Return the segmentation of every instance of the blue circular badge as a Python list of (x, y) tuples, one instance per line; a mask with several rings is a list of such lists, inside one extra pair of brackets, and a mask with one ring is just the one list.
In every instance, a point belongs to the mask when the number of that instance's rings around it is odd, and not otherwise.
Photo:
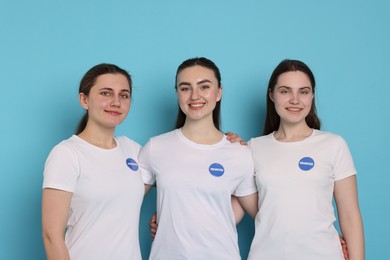
[(127, 166), (133, 171), (137, 171), (139, 167), (138, 166), (137, 162), (133, 159), (132, 158), (128, 158), (126, 161)]
[(312, 169), (313, 168), (315, 164), (313, 159), (310, 157), (306, 157), (302, 158), (299, 162), (299, 168), (304, 171), (308, 171)]
[(218, 177), (222, 176), (224, 173), (224, 168), (221, 164), (217, 163), (214, 163), (209, 166), (209, 171), (213, 176)]

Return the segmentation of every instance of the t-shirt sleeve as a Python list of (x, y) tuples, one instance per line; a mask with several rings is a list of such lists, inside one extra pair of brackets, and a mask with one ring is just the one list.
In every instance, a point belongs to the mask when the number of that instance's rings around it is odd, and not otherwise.
[(70, 192), (74, 192), (80, 172), (78, 160), (76, 156), (70, 149), (63, 145), (59, 144), (53, 148), (48, 157), (45, 164), (44, 171), (43, 188), (50, 188), (62, 190)]
[(152, 161), (153, 162), (151, 151), (151, 145), (152, 147), (151, 141), (148, 141), (141, 149), (139, 156), (139, 163), (141, 174), (142, 177), (145, 184), (147, 184), (151, 185), (155, 184), (155, 176), (153, 173)]
[(340, 137), (338, 137), (337, 144), (337, 150), (335, 154), (335, 161), (333, 170), (333, 174), (335, 181), (340, 180), (356, 174), (356, 171), (352, 157), (348, 146), (344, 139)]
[(257, 190), (255, 182), (255, 175), (254, 164), (252, 156), (250, 151), (248, 147), (248, 152), (244, 159), (242, 161), (245, 163), (242, 163), (244, 172), (242, 179), (242, 180), (233, 193), (233, 195), (240, 197), (246, 196), (254, 193), (258, 191)]

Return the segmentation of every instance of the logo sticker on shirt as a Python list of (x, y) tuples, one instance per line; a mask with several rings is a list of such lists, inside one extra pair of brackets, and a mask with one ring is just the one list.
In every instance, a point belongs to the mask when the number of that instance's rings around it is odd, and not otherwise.
[(209, 170), (210, 174), (216, 177), (219, 177), (223, 175), (224, 173), (224, 168), (221, 164), (217, 163), (214, 163), (209, 166)]
[(313, 159), (310, 157), (306, 157), (302, 158), (299, 162), (299, 164), (298, 164), (300, 169), (304, 171), (308, 171), (312, 169), (313, 168), (315, 164)]
[(126, 161), (126, 165), (133, 171), (137, 171), (139, 167), (137, 163), (134, 159), (130, 158), (129, 157)]

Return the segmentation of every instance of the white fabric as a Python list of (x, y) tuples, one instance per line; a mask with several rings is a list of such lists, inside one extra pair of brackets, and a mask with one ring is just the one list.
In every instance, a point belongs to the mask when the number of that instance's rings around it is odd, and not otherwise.
[[(102, 149), (93, 145), (74, 135), (53, 148), (45, 164), (43, 188), (52, 188), (72, 192), (72, 196), (65, 240), (72, 260), (88, 260), (92, 259), (105, 260), (141, 259), (139, 240), (139, 221), (140, 209), (144, 193), (144, 185), (136, 163), (140, 148), (138, 144), (126, 137), (115, 137), (117, 147), (112, 149)], [(133, 158), (133, 162), (127, 158)], [(127, 164), (133, 167), (132, 170)]]
[[(197, 259), (202, 260), (209, 259), (217, 260), (240, 259), (236, 227), (231, 204), (231, 195), (246, 196), (256, 192), (253, 162), (249, 148), (236, 143), (232, 144), (224, 138), (219, 143), (212, 145), (203, 145), (194, 143), (188, 139), (178, 129), (151, 139), (142, 149), (138, 159), (145, 184), (157, 184), (157, 215), (159, 227), (151, 250), (150, 259)], [(213, 163), (218, 163), (223, 166), (224, 171), (217, 165), (210, 167)], [(224, 173), (219, 178), (210, 173)]]
[[(256, 230), (248, 259), (256, 260), (260, 259), (285, 260), (327, 260), (344, 259), (337, 232), (334, 226), (335, 217), (332, 202), (334, 185), (335, 181), (354, 175), (356, 172), (350, 152), (346, 143), (341, 137), (330, 133), (314, 130), (312, 135), (303, 141), (295, 142), (278, 142), (272, 134), (249, 140), (255, 165), (256, 181), (259, 193), (259, 212), (256, 217), (255, 224)], [(314, 165), (307, 158), (300, 163), (301, 159), (306, 157), (313, 159)], [(303, 170), (299, 167), (310, 168), (309, 170)]]

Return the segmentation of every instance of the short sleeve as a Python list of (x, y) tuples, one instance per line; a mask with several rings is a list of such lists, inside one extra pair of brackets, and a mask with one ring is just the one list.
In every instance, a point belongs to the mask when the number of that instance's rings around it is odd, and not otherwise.
[(48, 157), (45, 164), (44, 171), (43, 188), (52, 188), (66, 191), (70, 192), (74, 192), (80, 172), (80, 167), (76, 155), (68, 148), (64, 145), (60, 144), (53, 148)]
[(242, 177), (242, 180), (233, 193), (233, 195), (240, 197), (246, 196), (254, 193), (258, 191), (257, 190), (255, 180), (255, 175), (254, 164), (252, 156), (250, 151), (248, 147), (248, 152), (246, 156), (246, 158), (243, 162), (244, 168), (243, 166), (244, 173)]
[(337, 144), (337, 150), (335, 154), (335, 159), (333, 171), (333, 175), (335, 180), (340, 180), (356, 174), (356, 170), (354, 164), (348, 145), (342, 137), (338, 137)]
[(145, 184), (151, 185), (155, 184), (155, 176), (153, 173), (152, 161), (153, 162), (151, 151), (151, 145), (152, 147), (151, 141), (148, 141), (141, 149), (138, 160), (139, 160), (139, 164), (141, 173), (141, 175)]

